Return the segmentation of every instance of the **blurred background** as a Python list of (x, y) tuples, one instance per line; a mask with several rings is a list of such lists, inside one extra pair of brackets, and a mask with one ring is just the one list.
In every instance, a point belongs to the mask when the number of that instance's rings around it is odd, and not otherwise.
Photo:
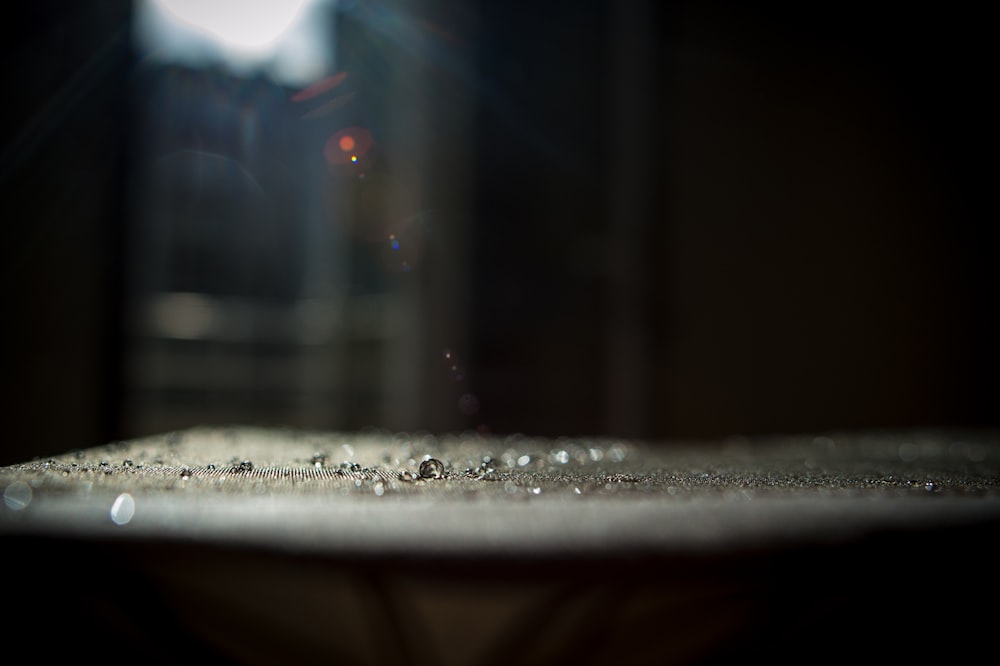
[(850, 2), (833, 4), (706, 2), (486, 2), (479, 0), (303, 0), (283, 2), (152, 0), (40, 1), (2, 5), (3, 101), (0, 190), (3, 242), (3, 428), (0, 464), (201, 424), (245, 424), (313, 429), (381, 429), (688, 439), (853, 428), (997, 426), (996, 221), (987, 169), (994, 131), (987, 21), (965, 5), (896, 8)]

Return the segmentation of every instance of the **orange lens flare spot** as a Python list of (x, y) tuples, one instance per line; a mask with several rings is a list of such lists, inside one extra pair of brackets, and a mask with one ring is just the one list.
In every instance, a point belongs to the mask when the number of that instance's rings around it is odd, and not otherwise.
[(374, 146), (374, 140), (369, 130), (356, 126), (342, 129), (328, 138), (324, 147), (324, 156), (330, 165), (347, 165), (358, 163)]

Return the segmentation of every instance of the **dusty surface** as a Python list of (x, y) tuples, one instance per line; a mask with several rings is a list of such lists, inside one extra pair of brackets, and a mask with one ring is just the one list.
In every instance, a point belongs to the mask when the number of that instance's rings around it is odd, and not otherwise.
[(237, 428), (201, 428), (61, 454), (0, 469), (6, 508), (0, 515), (1, 532), (180, 538), (329, 552), (601, 553), (634, 549), (667, 552), (844, 539), (876, 530), (950, 526), (996, 520), (1000, 514), (1000, 440), (995, 433), (849, 433), (701, 442), (648, 443), (618, 440), (389, 433), (323, 433)]

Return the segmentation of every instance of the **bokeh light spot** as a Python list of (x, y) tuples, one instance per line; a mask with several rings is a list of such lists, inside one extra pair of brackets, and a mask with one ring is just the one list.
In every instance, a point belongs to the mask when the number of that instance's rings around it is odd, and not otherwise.
[(129, 523), (134, 516), (136, 507), (135, 502), (131, 495), (127, 493), (122, 493), (114, 501), (110, 511), (111, 520), (117, 525), (124, 525)]
[(329, 137), (324, 147), (324, 157), (330, 165), (348, 165), (357, 163), (370, 152), (374, 145), (374, 139), (370, 131), (362, 127), (354, 126), (340, 130)]
[(30, 486), (26, 483), (22, 481), (16, 481), (7, 486), (4, 492), (4, 502), (7, 508), (15, 511), (22, 510), (30, 504), (33, 492)]

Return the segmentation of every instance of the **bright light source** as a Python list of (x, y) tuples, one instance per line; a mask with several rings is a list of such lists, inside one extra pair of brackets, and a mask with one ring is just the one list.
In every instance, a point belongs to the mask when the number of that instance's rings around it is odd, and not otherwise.
[(328, 22), (320, 12), (327, 12), (335, 0), (137, 0), (135, 15), (136, 44), (149, 59), (162, 62), (178, 62), (193, 67), (224, 63), (240, 75), (265, 70), (282, 83), (295, 86), (313, 82), (331, 69)]
[(197, 30), (203, 31), (216, 39), (226, 47), (237, 50), (256, 51), (270, 51), (275, 42), (284, 34), (300, 15), (307, 0), (156, 0), (157, 4), (175, 19)]

